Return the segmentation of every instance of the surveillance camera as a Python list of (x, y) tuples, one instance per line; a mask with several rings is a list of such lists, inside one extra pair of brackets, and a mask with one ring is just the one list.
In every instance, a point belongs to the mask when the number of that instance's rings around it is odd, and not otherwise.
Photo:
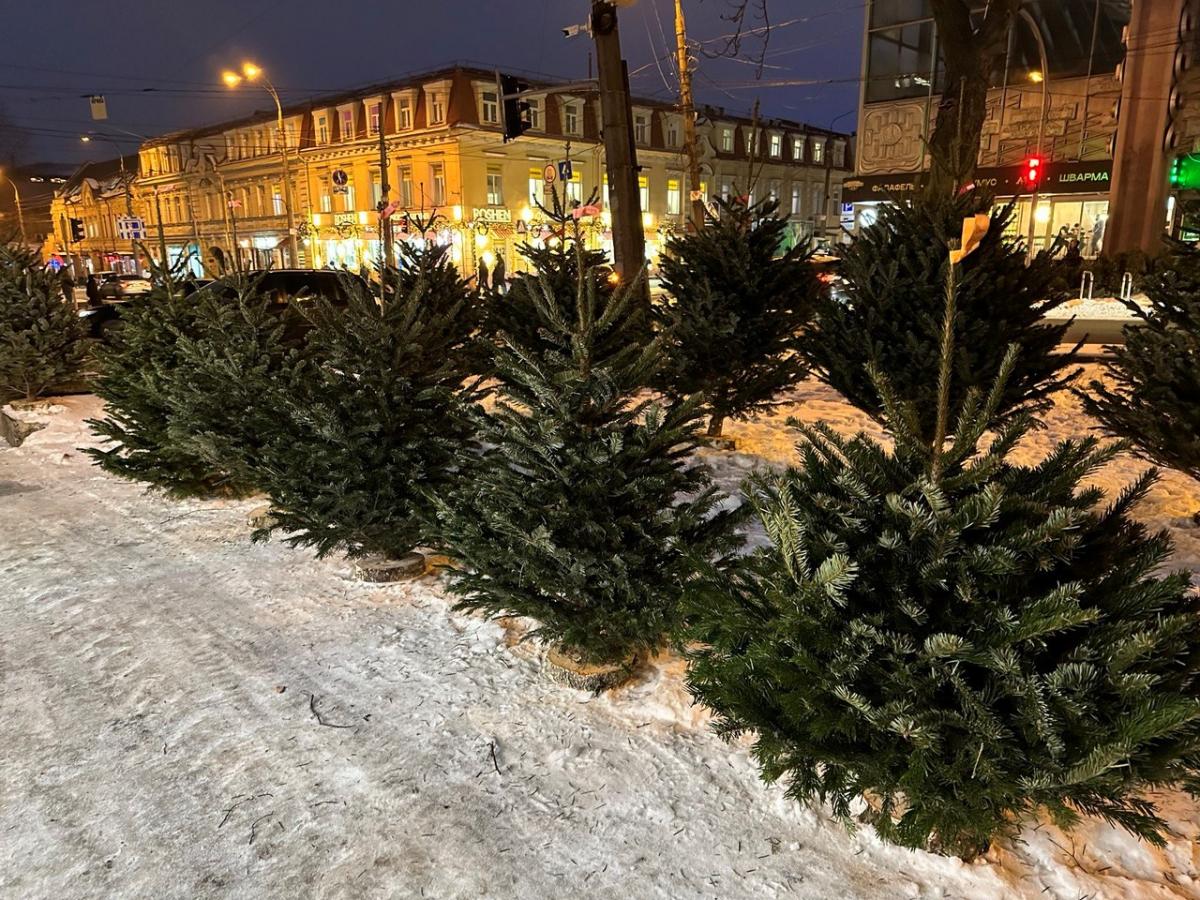
[(576, 37), (584, 30), (584, 26), (576, 24), (578, 25), (572, 25), (562, 28), (563, 36), (567, 38)]

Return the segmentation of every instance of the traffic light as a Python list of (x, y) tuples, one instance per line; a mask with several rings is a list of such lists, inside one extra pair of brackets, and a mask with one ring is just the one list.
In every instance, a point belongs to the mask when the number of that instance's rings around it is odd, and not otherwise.
[(1176, 156), (1172, 161), (1170, 172), (1170, 183), (1172, 187), (1181, 187), (1183, 182), (1183, 172), (1182, 157)]
[(517, 139), (532, 127), (529, 102), (518, 95), (529, 90), (531, 86), (512, 75), (500, 75), (499, 80), (503, 110), (504, 142)]
[(1044, 158), (1038, 155), (1033, 155), (1026, 159), (1023, 166), (1021, 181), (1026, 188), (1032, 190), (1036, 190), (1040, 185), (1045, 173)]
[(79, 218), (70, 218), (69, 223), (70, 231), (73, 242), (79, 242), (85, 239), (85, 234), (84, 221)]

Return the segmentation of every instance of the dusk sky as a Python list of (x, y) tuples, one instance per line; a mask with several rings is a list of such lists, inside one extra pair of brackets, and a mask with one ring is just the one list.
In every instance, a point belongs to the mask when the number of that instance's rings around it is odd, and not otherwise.
[[(90, 121), (86, 94), (106, 95), (110, 130), (131, 151), (138, 142), (114, 129), (146, 135), (221, 121), (271, 104), (262, 90), (225, 90), (218, 79), (222, 69), (251, 58), (266, 69), (286, 101), (385, 80), (459, 61), (514, 67), (571, 79), (586, 76), (590, 38), (564, 39), (561, 28), (587, 21), (587, 0), (351, 0), (339, 4), (309, 0), (209, 0), (202, 2), (108, 0), (104, 4), (75, 1), (53, 10), (27, 0), (0, 0), (5, 53), (0, 60), (0, 114), (29, 133), (27, 160), (74, 162), (116, 155), (111, 143), (104, 152), (80, 143), (79, 134), (107, 126)], [(847, 131), (854, 129), (864, 4), (855, 0), (768, 0), (773, 29), (761, 78), (744, 62), (701, 58), (696, 86), (698, 100), (740, 111), (749, 110), (757, 96), (764, 115), (795, 119)], [(641, 0), (621, 13), (622, 40), (635, 95), (667, 98), (677, 89), (669, 53), (673, 47), (672, 0)], [(730, 0), (685, 0), (690, 36), (715, 53), (724, 43)], [(753, 35), (742, 47), (743, 56), (758, 55), (762, 37)], [(831, 83), (779, 84), (809, 80)]]

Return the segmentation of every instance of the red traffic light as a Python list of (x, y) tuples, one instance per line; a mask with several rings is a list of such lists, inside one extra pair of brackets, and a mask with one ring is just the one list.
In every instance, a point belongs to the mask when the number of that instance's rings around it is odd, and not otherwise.
[(1028, 188), (1037, 188), (1040, 184), (1044, 175), (1044, 161), (1043, 157), (1034, 155), (1026, 159), (1023, 166), (1021, 179), (1024, 185)]

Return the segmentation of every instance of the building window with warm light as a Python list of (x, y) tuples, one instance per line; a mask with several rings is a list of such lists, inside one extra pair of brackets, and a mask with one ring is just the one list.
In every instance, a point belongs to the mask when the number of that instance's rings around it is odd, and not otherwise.
[(328, 144), (330, 139), (330, 132), (328, 115), (321, 115), (317, 117), (317, 142), (320, 144)]
[(381, 125), (381, 113), (382, 107), (381, 103), (373, 103), (368, 106), (368, 114), (369, 134), (376, 137), (379, 133)]
[(823, 140), (813, 137), (811, 146), (812, 148), (812, 160), (813, 164), (822, 164), (824, 157), (824, 144)]
[(782, 154), (782, 136), (777, 134), (770, 135), (769, 151), (771, 158), (781, 158)]
[(499, 124), (500, 119), (499, 114), (499, 105), (498, 96), (495, 91), (483, 91), (481, 94), (481, 122), (485, 124)]
[(824, 215), (824, 189), (822, 185), (813, 185), (811, 195), (811, 210), (813, 218)]
[(576, 170), (570, 180), (565, 183), (565, 187), (568, 203), (582, 203), (583, 196), (582, 187), (582, 171)]
[(528, 99), (528, 118), (531, 130), (539, 131), (543, 130), (542, 118), (543, 112), (543, 101), (540, 99)]
[(284, 136), (285, 134), (285, 149), (293, 148), (297, 146), (296, 135), (296, 124), (293, 120), (285, 123)]
[(444, 164), (440, 163), (432, 163), (430, 167), (431, 193), (431, 201), (434, 206), (442, 206), (445, 202), (445, 173)]
[(413, 178), (411, 166), (402, 166), (400, 169), (400, 201), (403, 208), (411, 208), (413, 204)]
[(610, 193), (607, 173), (602, 176), (602, 202), (604, 209), (608, 209), (610, 206)]
[(796, 162), (803, 162), (804, 158), (804, 138), (792, 138), (792, 160)]
[(273, 215), (279, 216), (285, 214), (285, 208), (283, 195), (281, 186), (278, 183), (272, 186), (272, 207)]
[(780, 192), (780, 180), (772, 180), (769, 185), (768, 198), (772, 201), (776, 202), (779, 200)]
[(666, 209), (667, 214), (672, 215), (676, 215), (680, 214), (681, 208), (681, 194), (680, 179), (676, 178), (670, 178), (667, 182)]
[(353, 140), (355, 136), (354, 112), (352, 108), (340, 110), (340, 141), (347, 141)]
[(650, 206), (650, 198), (649, 181), (648, 176), (639, 176), (638, 180), (639, 188), (640, 205), (643, 212), (648, 211)]
[(796, 216), (800, 215), (802, 210), (802, 190), (800, 182), (797, 182), (792, 184), (790, 212), (792, 216)]
[(413, 126), (413, 112), (412, 99), (405, 97), (397, 99), (397, 126), (398, 130), (410, 130)]
[(542, 203), (544, 196), (544, 182), (542, 176), (541, 170), (534, 168), (530, 168), (528, 176), (528, 194), (530, 205), (536, 205)]
[(348, 212), (352, 212), (356, 210), (355, 195), (354, 185), (347, 183), (343, 197), (343, 211)]
[(745, 129), (747, 154), (752, 158), (758, 153), (759, 133), (757, 130), (749, 129)]
[(320, 176), (319, 180), (320, 200), (320, 205), (321, 211), (327, 213), (332, 211), (332, 200), (329, 175), (327, 173)]
[(370, 172), (371, 188), (371, 208), (377, 210), (383, 197), (382, 186), (382, 182), (379, 170), (375, 169)]
[(720, 195), (725, 201), (729, 201), (732, 196), (732, 184), (728, 181), (722, 181), (721, 186), (721, 191)]
[(650, 128), (649, 115), (642, 113), (637, 113), (634, 117), (634, 123), (635, 139), (636, 143), (644, 145), (649, 143), (650, 133)]
[(564, 108), (564, 130), (566, 134), (575, 135), (580, 134), (580, 109), (578, 103), (567, 103)]
[(679, 125), (674, 119), (668, 119), (665, 125), (665, 138), (666, 146), (673, 148), (679, 146)]
[(502, 206), (504, 202), (503, 197), (503, 189), (502, 185), (503, 179), (501, 170), (498, 168), (489, 168), (486, 174), (486, 201), (489, 206)]
[(728, 153), (734, 152), (734, 134), (733, 129), (727, 127), (721, 129), (721, 151)]
[[(256, 206), (255, 211), (258, 216), (266, 215), (265, 188), (261, 185), (257, 185), (255, 190)], [(179, 220), (178, 209), (176, 211), (177, 220)]]

